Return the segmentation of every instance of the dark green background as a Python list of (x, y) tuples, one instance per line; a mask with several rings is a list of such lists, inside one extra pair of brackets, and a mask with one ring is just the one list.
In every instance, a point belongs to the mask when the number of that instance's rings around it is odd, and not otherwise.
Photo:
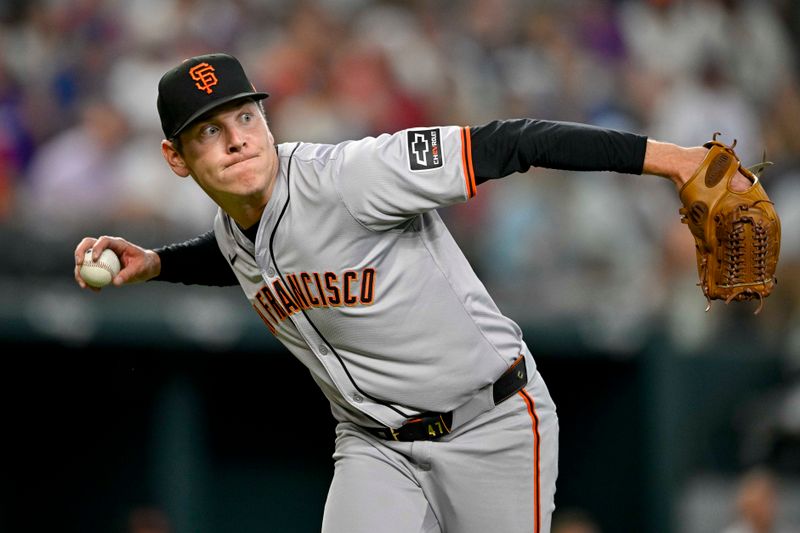
[[(155, 505), (167, 511), (177, 531), (209, 532), (318, 531), (332, 466), (333, 423), (328, 405), (303, 367), (265, 333), (260, 341), (214, 352), (167, 337), (162, 344), (144, 337), (136, 347), (100, 339), (79, 347), (40, 340), (6, 342), (2, 367), (3, 440), (0, 531), (123, 532), (127, 512), (140, 505)], [(774, 357), (755, 356), (742, 344), (719, 353), (679, 354), (656, 338), (639, 352), (622, 357), (589, 349), (540, 332), (527, 331), (541, 371), (558, 406), (561, 431), (557, 510), (577, 507), (589, 511), (606, 531), (669, 532), (676, 489), (692, 470), (705, 465), (721, 471), (736, 471), (739, 436), (730, 424), (742, 401), (777, 382), (781, 374)]]

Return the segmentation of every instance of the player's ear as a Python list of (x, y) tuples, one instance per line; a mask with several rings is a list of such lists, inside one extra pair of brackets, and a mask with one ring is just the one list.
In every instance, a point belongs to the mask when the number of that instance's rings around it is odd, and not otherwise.
[(181, 177), (187, 177), (190, 175), (190, 171), (183, 157), (179, 152), (171, 141), (164, 139), (161, 143), (162, 154), (167, 163), (175, 174)]

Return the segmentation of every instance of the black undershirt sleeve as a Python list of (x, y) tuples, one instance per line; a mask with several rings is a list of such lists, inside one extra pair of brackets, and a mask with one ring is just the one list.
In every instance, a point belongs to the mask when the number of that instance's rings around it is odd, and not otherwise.
[(526, 172), (531, 166), (565, 170), (588, 171), (611, 171), (634, 174), (642, 174), (647, 137), (631, 133), (582, 124), (529, 119), (515, 119), (494, 121), (470, 128), (473, 165), (476, 182), (482, 183), (488, 180), (503, 177), (516, 172)]
[(161, 262), (161, 273), (152, 280), (159, 281), (164, 281), (189, 285), (222, 286), (230, 286), (237, 285), (238, 281), (232, 269), (224, 257), (217, 244), (212, 230), (197, 237), (181, 243), (172, 244), (153, 250), (159, 255)]

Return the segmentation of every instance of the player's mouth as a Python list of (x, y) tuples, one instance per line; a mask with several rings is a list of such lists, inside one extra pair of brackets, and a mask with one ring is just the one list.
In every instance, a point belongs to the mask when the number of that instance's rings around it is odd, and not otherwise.
[(240, 158), (229, 164), (224, 166), (224, 169), (227, 169), (239, 164), (240, 163), (248, 161), (257, 157), (259, 155), (255, 154), (253, 155)]

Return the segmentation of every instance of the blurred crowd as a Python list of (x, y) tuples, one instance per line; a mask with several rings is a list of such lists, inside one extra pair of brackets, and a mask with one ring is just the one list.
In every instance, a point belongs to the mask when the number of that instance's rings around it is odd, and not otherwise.
[[(333, 142), (423, 125), (474, 125), (498, 118), (526, 117), (583, 122), (628, 130), (685, 145), (701, 144), (719, 130), (725, 143), (738, 139), (737, 151), (746, 164), (760, 162), (763, 150), (775, 164), (765, 173), (765, 187), (778, 206), (784, 229), (778, 289), (759, 319), (748, 321), (748, 329), (800, 368), (800, 270), (800, 239), (792, 230), (800, 221), (800, 92), (797, 45), (800, 40), (800, 3), (790, 0), (454, 0), (449, 2), (353, 0), (4, 0), (0, 8), (0, 233), (17, 243), (30, 234), (64, 243), (68, 254), (79, 236), (114, 232), (153, 245), (210, 230), (214, 205), (190, 182), (172, 175), (159, 154), (161, 134), (155, 103), (158, 77), (182, 58), (223, 50), (240, 57), (258, 89), (268, 91), (267, 116), (277, 140)], [(524, 324), (569, 325), (589, 342), (620, 352), (639, 349), (654, 330), (663, 331), (680, 347), (691, 349), (716, 336), (731, 339), (756, 306), (715, 304), (707, 315), (697, 279), (693, 246), (688, 230), (678, 222), (678, 199), (670, 182), (655, 177), (534, 170), (525, 175), (487, 183), (471, 203), (442, 211), (475, 268), (505, 311)], [(3, 274), (14, 276), (12, 260)]]
[[(580, 122), (628, 130), (684, 145), (702, 145), (717, 130), (723, 142), (733, 143), (746, 165), (760, 162), (763, 151), (773, 163), (762, 180), (782, 219), (783, 236), (778, 287), (757, 319), (751, 316), (757, 304), (714, 304), (708, 314), (697, 280), (693, 241), (678, 217), (679, 203), (672, 184), (659, 178), (601, 173), (575, 173), (539, 169), (482, 185), (473, 201), (441, 211), (451, 230), (502, 309), (524, 326), (536, 325), (538, 331), (566, 331), (609, 353), (640, 352), (655, 333), (687, 353), (710, 345), (746, 349), (757, 346), (785, 360), (786, 387), (767, 399), (754, 418), (760, 425), (745, 442), (746, 464), (766, 460), (780, 445), (794, 466), (800, 463), (800, 238), (800, 150), (800, 1), (791, 0), (228, 0), (1, 0), (0, 5), (0, 237), (5, 253), (0, 279), (11, 283), (41, 260), (40, 274), (70, 280), (72, 249), (83, 235), (118, 234), (150, 247), (209, 231), (215, 207), (190, 181), (171, 174), (159, 151), (161, 132), (155, 104), (158, 78), (184, 57), (223, 50), (240, 58), (258, 89), (270, 93), (265, 112), (277, 141), (334, 142), (424, 125), (476, 125), (495, 119), (521, 117)], [(161, 516), (137, 515), (130, 531), (166, 531)], [(588, 517), (564, 517), (561, 531), (596, 531)], [(33, 251), (30, 242), (49, 242), (47, 253)]]

